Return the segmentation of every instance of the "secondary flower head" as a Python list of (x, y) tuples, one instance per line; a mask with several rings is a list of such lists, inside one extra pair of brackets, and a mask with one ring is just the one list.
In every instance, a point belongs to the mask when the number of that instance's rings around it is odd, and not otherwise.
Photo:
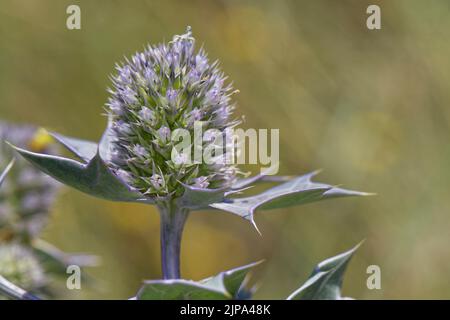
[[(45, 224), (59, 184), (55, 181), (37, 169), (31, 166), (21, 158), (17, 158), (13, 168), (0, 188), (0, 240), (15, 237), (22, 237), (29, 238), (37, 235)], [(15, 125), (0, 121), (0, 141), (8, 141), (16, 145), (23, 147), (28, 147), (36, 152), (48, 152), (52, 149), (48, 135), (44, 132), (40, 131), (35, 127), (26, 125)], [(0, 145), (0, 168), (4, 168), (14, 156), (13, 150), (3, 142)]]
[(27, 290), (32, 291), (40, 289), (46, 283), (45, 275), (42, 267), (37, 258), (29, 248), (16, 243), (9, 243), (0, 245), (0, 274), (8, 280), (17, 285)]
[(160, 44), (156, 46), (148, 46), (143, 52), (137, 53), (130, 59), (126, 59), (125, 63), (116, 66), (117, 72), (112, 78), (113, 88), (109, 90), (111, 95), (106, 108), (109, 115), (112, 135), (112, 153), (110, 164), (117, 176), (134, 189), (148, 196), (164, 197), (179, 197), (184, 191), (184, 184), (202, 188), (218, 188), (228, 186), (234, 181), (237, 170), (232, 164), (219, 164), (195, 163), (186, 159), (186, 154), (173, 156), (172, 149), (179, 142), (172, 138), (177, 129), (188, 130), (194, 138), (194, 124), (200, 123), (203, 132), (210, 129), (215, 129), (224, 134), (230, 128), (239, 123), (231, 118), (234, 107), (231, 103), (230, 97), (233, 93), (231, 85), (225, 85), (225, 77), (218, 67), (217, 61), (210, 63), (203, 48), (196, 53), (194, 49), (195, 42), (189, 27), (184, 35), (177, 35), (167, 44)]

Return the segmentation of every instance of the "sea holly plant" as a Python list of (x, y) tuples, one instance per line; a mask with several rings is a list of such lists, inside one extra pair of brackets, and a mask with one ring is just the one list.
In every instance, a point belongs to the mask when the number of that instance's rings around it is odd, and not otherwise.
[[(47, 223), (51, 209), (60, 186), (58, 182), (31, 166), (21, 158), (14, 159), (14, 155), (10, 147), (0, 142), (0, 167), (4, 169), (0, 176), (0, 282), (9, 281), (29, 291), (51, 297), (56, 289), (53, 285), (58, 276), (66, 276), (66, 266), (73, 264), (84, 266), (95, 263), (95, 257), (84, 255), (73, 255), (64, 253), (38, 237)], [(0, 134), (1, 140), (8, 140), (20, 146), (47, 153), (56, 153), (56, 146), (49, 135), (33, 126), (27, 125), (19, 125), (0, 121)], [(9, 288), (13, 286), (0, 286), (0, 297), (11, 296), (10, 291), (1, 289)]]
[[(168, 43), (148, 47), (116, 66), (116, 72), (112, 77), (112, 86), (109, 99), (105, 106), (108, 122), (104, 134), (98, 143), (52, 133), (53, 137), (74, 154), (75, 159), (34, 152), (11, 144), (16, 151), (36, 167), (62, 183), (93, 196), (113, 201), (136, 202), (155, 206), (159, 209), (161, 225), (161, 256), (163, 280), (146, 283), (136, 298), (152, 298), (166, 286), (175, 286), (180, 293), (169, 293), (166, 298), (188, 297), (183, 290), (198, 292), (198, 296), (193, 293), (191, 297), (201, 297), (205, 287), (225, 297), (237, 297), (240, 290), (231, 290), (228, 285), (228, 274), (234, 275), (237, 270), (222, 274), (210, 281), (204, 281), (196, 284), (180, 280), (180, 252), (182, 233), (186, 220), (191, 212), (205, 209), (226, 211), (244, 218), (256, 227), (254, 212), (289, 207), (336, 197), (361, 196), (368, 194), (311, 181), (316, 172), (300, 176), (276, 176), (263, 173), (248, 178), (236, 164), (217, 150), (221, 149), (239, 152), (235, 139), (217, 139), (227, 136), (241, 121), (233, 116), (234, 104), (231, 96), (236, 92), (220, 69), (217, 61), (211, 62), (203, 49), (195, 51), (195, 40), (189, 27), (184, 35), (177, 35)], [(242, 196), (246, 189), (262, 181), (274, 182), (278, 184), (257, 195)], [(196, 156), (205, 150), (212, 150), (209, 162)], [(186, 132), (191, 138), (188, 144), (184, 138)]]

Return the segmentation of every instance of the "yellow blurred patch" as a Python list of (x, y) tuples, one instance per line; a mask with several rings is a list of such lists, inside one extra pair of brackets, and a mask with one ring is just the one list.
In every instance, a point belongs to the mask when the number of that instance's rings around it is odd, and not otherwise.
[(50, 144), (54, 143), (54, 139), (53, 138), (48, 132), (48, 131), (42, 128), (39, 128), (35, 133), (30, 142), (29, 143), (29, 147), (31, 151), (36, 152), (40, 152), (46, 149)]

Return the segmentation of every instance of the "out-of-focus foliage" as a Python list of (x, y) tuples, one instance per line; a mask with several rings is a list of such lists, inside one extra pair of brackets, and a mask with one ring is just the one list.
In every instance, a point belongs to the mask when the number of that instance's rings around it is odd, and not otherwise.
[[(46, 284), (48, 278), (45, 274), (40, 262), (31, 249), (17, 243), (2, 243), (0, 246), (0, 276), (2, 276), (14, 284), (23, 288), (27, 288), (28, 290), (35, 291), (41, 290)], [(0, 297), (2, 297), (1, 292)]]
[[(367, 241), (349, 268), (343, 291), (346, 295), (361, 298), (450, 298), (450, 287), (441, 277), (450, 270), (449, 234), (450, 150), (448, 140), (450, 133), (450, 39), (449, 1), (443, 0), (429, 2), (418, 0), (373, 1), (363, 0), (263, 1), (77, 1), (81, 8), (82, 29), (70, 31), (65, 28), (66, 8), (73, 1), (51, 1), (3, 0), (0, 5), (0, 116), (10, 120), (35, 123), (72, 136), (98, 141), (106, 123), (102, 108), (107, 99), (108, 74), (113, 72), (115, 62), (142, 49), (142, 43), (157, 43), (191, 25), (198, 39), (202, 40), (211, 57), (220, 57), (222, 68), (241, 91), (235, 97), (238, 104), (237, 112), (248, 115), (243, 127), (280, 128), (281, 174), (301, 174), (323, 167), (320, 181), (334, 181), (378, 193), (377, 197), (326, 202), (279, 210), (277, 214), (260, 213), (258, 220), (262, 238), (238, 217), (233, 219), (226, 214), (194, 213), (187, 224), (182, 249), (184, 278), (200, 279), (228, 268), (263, 258), (268, 258), (262, 275), (253, 278), (265, 279), (254, 298), (284, 297), (297, 288), (292, 279), (306, 279), (318, 257), (329, 256), (365, 237)], [(146, 206), (108, 202), (87, 197), (74, 190), (61, 196), (53, 213), (55, 218), (45, 232), (46, 240), (72, 251), (89, 250), (103, 256), (103, 266), (91, 273), (103, 281), (103, 291), (85, 288), (69, 293), (75, 297), (95, 297), (128, 298), (134, 295), (143, 279), (159, 278), (159, 223), (157, 213)], [(365, 27), (366, 9), (369, 4), (380, 4), (382, 13), (382, 30), (372, 32)], [(380, 265), (382, 274), (382, 290), (368, 290), (366, 286), (366, 267), (372, 264)]]
[[(10, 141), (18, 145), (42, 152), (48, 152), (53, 148), (50, 136), (33, 126), (25, 125), (17, 125), (0, 121), (0, 168), (6, 167), (0, 188), (0, 275), (16, 285), (29, 291), (40, 292), (49, 292), (50, 274), (46, 275), (42, 262), (36, 254), (32, 246), (33, 241), (39, 234), (47, 223), (51, 208), (55, 200), (58, 187), (58, 183), (30, 165), (23, 159), (16, 159), (13, 151), (4, 141)], [(1, 292), (0, 297), (4, 297)]]
[[(47, 223), (52, 204), (53, 204), (59, 184), (57, 182), (38, 170), (29, 165), (24, 159), (16, 159), (12, 168), (5, 179), (0, 189), (0, 242), (18, 238), (22, 241), (28, 242), (38, 234)], [(5, 168), (7, 165), (15, 156), (13, 149), (5, 143), (5, 141), (28, 148), (37, 152), (49, 153), (55, 149), (51, 142), (51, 136), (33, 126), (27, 125), (18, 125), (0, 121), (0, 168)]]
[[(76, 264), (81, 267), (95, 263), (93, 257), (68, 255), (42, 240), (38, 239), (43, 229), (48, 223), (52, 206), (55, 202), (60, 184), (50, 177), (30, 165), (23, 159), (15, 154), (13, 150), (7, 143), (12, 143), (28, 148), (37, 152), (56, 153), (57, 149), (51, 137), (43, 130), (31, 125), (21, 125), (0, 121), (0, 165), (3, 169), (0, 180), (0, 276), (25, 290), (51, 297), (55, 294), (58, 286), (53, 287), (59, 280), (56, 276), (66, 276), (66, 267), (71, 264)], [(0, 288), (0, 297), (4, 297), (2, 288)], [(62, 290), (62, 298), (68, 290)], [(59, 286), (65, 288), (63, 280)]]

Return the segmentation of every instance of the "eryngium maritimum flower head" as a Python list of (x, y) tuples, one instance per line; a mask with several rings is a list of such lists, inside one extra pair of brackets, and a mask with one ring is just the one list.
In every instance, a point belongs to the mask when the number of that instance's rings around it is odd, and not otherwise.
[(111, 96), (107, 104), (107, 109), (111, 122), (113, 155), (110, 162), (116, 174), (130, 186), (148, 196), (165, 197), (176, 197), (184, 192), (183, 184), (191, 185), (202, 188), (218, 188), (230, 185), (235, 178), (236, 169), (233, 165), (225, 164), (188, 163), (182, 159), (172, 159), (172, 149), (177, 142), (171, 140), (172, 133), (179, 128), (189, 130), (193, 138), (194, 123), (201, 123), (203, 132), (210, 129), (216, 129), (224, 134), (238, 122), (230, 118), (234, 107), (229, 99), (233, 92), (231, 85), (225, 85), (226, 78), (218, 67), (218, 63), (209, 61), (203, 49), (195, 52), (194, 48), (195, 42), (189, 27), (185, 34), (175, 36), (171, 42), (154, 46), (148, 46), (143, 52), (135, 54), (131, 59), (116, 67), (118, 73), (112, 77), (113, 89), (109, 89)]
[[(31, 166), (23, 159), (18, 157), (13, 167), (0, 188), (0, 240), (13, 237), (23, 237), (28, 238), (36, 236), (41, 230), (47, 221), (47, 217), (54, 200), (56, 193), (59, 184), (54, 180), (35, 168)], [(49, 141), (49, 137), (46, 133), (39, 131), (36, 127), (27, 125), (17, 125), (0, 121), (0, 168), (4, 168), (14, 156), (13, 150), (2, 141), (8, 141), (18, 146), (25, 147), (37, 152), (48, 152), (51, 148)]]

